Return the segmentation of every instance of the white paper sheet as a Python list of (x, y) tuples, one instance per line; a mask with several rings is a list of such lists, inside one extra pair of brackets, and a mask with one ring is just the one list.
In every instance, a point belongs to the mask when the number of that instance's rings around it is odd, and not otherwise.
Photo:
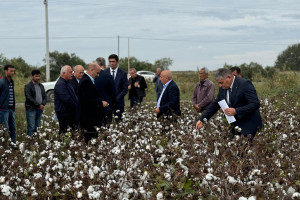
[(228, 123), (232, 123), (236, 121), (235, 117), (234, 116), (230, 116), (226, 115), (224, 110), (227, 108), (229, 108), (227, 102), (224, 100), (222, 100), (218, 102), (225, 115), (228, 122)]

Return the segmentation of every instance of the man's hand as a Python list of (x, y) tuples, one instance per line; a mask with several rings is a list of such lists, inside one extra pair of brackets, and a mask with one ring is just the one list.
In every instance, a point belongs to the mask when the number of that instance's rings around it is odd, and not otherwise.
[(234, 116), (236, 113), (236, 112), (235, 108), (226, 108), (224, 111), (226, 115), (230, 116)]
[(196, 124), (196, 130), (198, 130), (203, 127), (203, 124), (199, 119)]
[(201, 109), (198, 104), (195, 104), (194, 107), (197, 112), (200, 112), (201, 110)]
[(104, 107), (106, 107), (110, 104), (108, 102), (104, 101), (102, 101), (102, 106)]
[(128, 88), (129, 91), (131, 89), (131, 85), (129, 85)]
[(160, 114), (160, 112), (159, 108), (155, 108), (154, 111), (154, 112), (158, 114), (159, 112)]
[(39, 107), (40, 110), (43, 110), (44, 109), (44, 105), (41, 104)]
[(135, 82), (134, 85), (135, 87), (139, 87), (139, 86), (138, 82)]

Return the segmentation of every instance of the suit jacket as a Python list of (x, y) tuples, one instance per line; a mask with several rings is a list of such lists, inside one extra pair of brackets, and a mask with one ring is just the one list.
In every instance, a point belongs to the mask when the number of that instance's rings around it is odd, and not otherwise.
[[(130, 89), (132, 90), (129, 90), (129, 97), (127, 98), (132, 99), (130, 98), (134, 97), (133, 90), (136, 90), (136, 94), (138, 98), (147, 96), (146, 95), (145, 89), (147, 88), (147, 85), (145, 80), (143, 76), (137, 75), (134, 81), (135, 82), (139, 82), (139, 86), (141, 87), (135, 87)], [(128, 84), (131, 85), (133, 81), (133, 80), (130, 76)]]
[(71, 86), (73, 87), (77, 96), (78, 96), (78, 87), (79, 83), (74, 75), (73, 75), (71, 80), (70, 81)]
[[(127, 74), (125, 71), (120, 68), (118, 68), (117, 73), (114, 80), (116, 89), (116, 94), (117, 94), (116, 98), (116, 102), (115, 106), (118, 107), (124, 107), (125, 105), (124, 100), (124, 96), (127, 94), (128, 90), (128, 83)], [(110, 72), (110, 68), (108, 68), (104, 70), (105, 73), (111, 75)]]
[(84, 74), (82, 78), (79, 83), (78, 89), (79, 105), (80, 121), (80, 125), (84, 127), (92, 126), (96, 126), (100, 124), (101, 119), (102, 107), (102, 102), (94, 84), (90, 78), (87, 74)]
[(112, 112), (113, 106), (114, 104), (115, 106), (116, 96), (116, 90), (115, 83), (112, 76), (107, 74), (102, 70), (100, 72), (99, 78), (98, 76), (95, 80), (95, 86), (102, 101), (105, 101), (109, 103), (109, 105), (107, 109), (110, 109)]
[(76, 115), (77, 106), (78, 100), (73, 87), (68, 83), (70, 82), (60, 77), (56, 83), (54, 89), (54, 94), (55, 102), (54, 100), (55, 107), (55, 111), (57, 115), (58, 119)]
[(163, 114), (168, 116), (169, 115), (175, 114), (179, 116), (181, 115), (180, 106), (180, 92), (178, 87), (174, 81), (172, 80), (168, 85), (164, 92), (160, 102), (160, 108), (159, 106), (160, 113), (156, 116), (159, 117), (163, 115)]
[[(34, 85), (35, 84), (31, 81), (25, 85), (24, 90), (25, 96), (26, 98), (25, 102), (25, 106), (26, 110), (34, 109), (38, 109), (40, 105), (36, 100), (36, 91)], [(45, 106), (47, 101), (46, 93), (43, 85), (39, 83), (40, 84), (38, 84), (41, 90), (42, 99), (42, 103), (41, 104)]]
[[(251, 81), (239, 77), (235, 77), (235, 80), (232, 88), (231, 97), (230, 101), (231, 107), (236, 109), (236, 116), (235, 114), (236, 122), (232, 125), (238, 126), (242, 129), (241, 133), (245, 135), (248, 134), (254, 134), (258, 129), (262, 127), (262, 122), (259, 110), (260, 104), (256, 91)], [(220, 86), (218, 95), (216, 99), (210, 105), (206, 111), (200, 118), (202, 122), (204, 118), (209, 119), (220, 109), (218, 102), (226, 98), (227, 90), (223, 90)]]

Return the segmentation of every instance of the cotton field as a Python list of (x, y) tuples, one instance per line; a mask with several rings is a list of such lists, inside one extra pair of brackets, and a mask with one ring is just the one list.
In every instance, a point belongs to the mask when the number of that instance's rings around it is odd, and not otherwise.
[(32, 138), (26, 136), (24, 140), (17, 142), (17, 150), (12, 149), (3, 131), (1, 132), (0, 151), (1, 162), (0, 175), (0, 199), (129, 199), (237, 199), (241, 200), (266, 199), (300, 199), (300, 147), (299, 104), (287, 101), (283, 104), (273, 100), (265, 99), (261, 101), (261, 114), (264, 121), (264, 127), (255, 138), (251, 147), (247, 138), (237, 136), (233, 138), (230, 133), (228, 124), (221, 112), (214, 116), (199, 133), (195, 129), (195, 125), (198, 114), (193, 110), (189, 103), (181, 103), (182, 115), (176, 123), (165, 119), (156, 120), (152, 105), (142, 105), (136, 109), (124, 113), (124, 120), (120, 123), (99, 129), (99, 137), (92, 140), (87, 146), (79, 132), (71, 132), (58, 137), (58, 124), (49, 116), (44, 116), (41, 129)]

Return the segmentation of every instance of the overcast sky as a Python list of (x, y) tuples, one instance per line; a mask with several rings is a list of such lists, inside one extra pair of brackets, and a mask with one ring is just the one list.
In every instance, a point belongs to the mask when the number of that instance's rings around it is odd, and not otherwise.
[[(175, 71), (182, 70), (195, 70), (199, 67), (205, 66), (212, 70), (221, 67), (225, 64), (238, 65), (244, 63), (256, 62), (265, 66), (273, 66), (278, 55), (290, 45), (300, 43), (300, 0), (294, 0), (235, 0), (219, 1), (187, 0), (183, 1), (175, 0), (119, 0), (111, 1), (89, 0), (48, 0), (49, 34), (50, 51), (74, 53), (88, 63), (100, 56), (107, 58), (112, 53), (118, 54), (118, 36), (120, 36), (120, 57), (128, 57), (128, 37), (129, 39), (130, 56), (135, 56), (138, 60), (152, 63), (156, 60), (165, 57), (169, 57), (174, 61), (170, 69)], [(26, 62), (32, 65), (42, 66), (46, 51), (45, 28), (45, 8), (43, 0), (0, 0), (0, 51), (5, 57), (10, 58), (21, 56)]]

